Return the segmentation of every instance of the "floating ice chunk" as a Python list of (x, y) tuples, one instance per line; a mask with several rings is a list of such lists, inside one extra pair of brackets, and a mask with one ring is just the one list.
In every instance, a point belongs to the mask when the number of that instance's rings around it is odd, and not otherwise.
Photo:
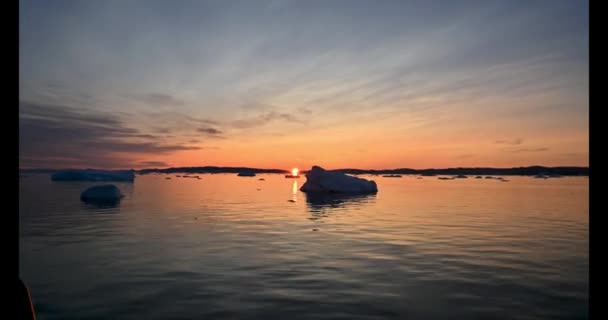
[(99, 186), (94, 186), (87, 189), (81, 193), (80, 199), (85, 202), (116, 202), (120, 200), (123, 196), (118, 188), (114, 185), (97, 185)]
[(378, 189), (376, 183), (372, 181), (344, 174), (345, 173), (327, 171), (318, 166), (313, 166), (311, 170), (305, 174), (307, 179), (300, 189), (300, 191), (308, 193), (357, 193), (361, 194), (368, 193), (377, 193)]

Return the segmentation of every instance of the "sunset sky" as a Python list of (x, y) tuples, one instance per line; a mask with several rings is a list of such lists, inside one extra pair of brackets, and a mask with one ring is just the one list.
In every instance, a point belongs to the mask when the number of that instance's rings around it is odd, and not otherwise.
[(68, 167), (131, 168), (210, 165), (289, 169), (317, 164), (329, 168), (415, 168), (479, 166), (503, 167), (537, 165), (588, 165), (588, 63), (588, 6), (585, 1), (336, 1), (232, 1), (39, 1), (20, 1), (20, 167), (64, 168)]

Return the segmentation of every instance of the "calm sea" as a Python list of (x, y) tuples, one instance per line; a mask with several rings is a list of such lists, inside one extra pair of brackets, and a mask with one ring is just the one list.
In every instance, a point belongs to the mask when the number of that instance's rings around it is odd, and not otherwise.
[(48, 175), (27, 175), (20, 178), (20, 270), (22, 279), (29, 286), (39, 319), (539, 319), (588, 319), (588, 189), (587, 177), (570, 177), (541, 180), (528, 177), (508, 177), (509, 182), (487, 179), (439, 180), (435, 177), (390, 178), (365, 176), (378, 182), (379, 192), (376, 196), (341, 198), (311, 198), (297, 190), (306, 179), (292, 180), (276, 174), (242, 178), (231, 174), (202, 174), (199, 179), (160, 175), (137, 176), (135, 183), (115, 183), (126, 196), (117, 207), (98, 207), (81, 204), (79, 193), (94, 182), (51, 182)]

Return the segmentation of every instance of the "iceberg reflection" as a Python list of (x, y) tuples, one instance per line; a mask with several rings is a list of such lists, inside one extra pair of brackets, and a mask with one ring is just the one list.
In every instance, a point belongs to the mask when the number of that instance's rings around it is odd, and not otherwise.
[(338, 194), (316, 193), (305, 193), (307, 207), (310, 212), (317, 213), (322, 211), (342, 208), (363, 206), (370, 203), (374, 202), (376, 198), (376, 194)]

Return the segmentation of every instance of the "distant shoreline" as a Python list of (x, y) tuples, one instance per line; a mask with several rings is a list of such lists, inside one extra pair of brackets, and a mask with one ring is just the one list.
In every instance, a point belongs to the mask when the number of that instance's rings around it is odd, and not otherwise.
[[(556, 167), (530, 166), (528, 167), (496, 168), (486, 167), (464, 168), (412, 169), (408, 168), (388, 169), (357, 169), (349, 168), (328, 170), (331, 171), (340, 172), (357, 175), (362, 174), (382, 175), (391, 174), (420, 175), (505, 175), (524, 176), (547, 175), (570, 176), (589, 176), (589, 167)], [(276, 169), (269, 169), (242, 167), (228, 167), (204, 166), (202, 167), (186, 167), (154, 168), (135, 170), (136, 173), (141, 175), (145, 174), (160, 173), (170, 174), (179, 173), (192, 173), (203, 174), (208, 173), (212, 174), (217, 173), (237, 173), (245, 171), (260, 174), (281, 174), (290, 173), (290, 170)], [(52, 173), (65, 169), (20, 169), (19, 173)], [(301, 170), (301, 173), (306, 173), (306, 170)]]

